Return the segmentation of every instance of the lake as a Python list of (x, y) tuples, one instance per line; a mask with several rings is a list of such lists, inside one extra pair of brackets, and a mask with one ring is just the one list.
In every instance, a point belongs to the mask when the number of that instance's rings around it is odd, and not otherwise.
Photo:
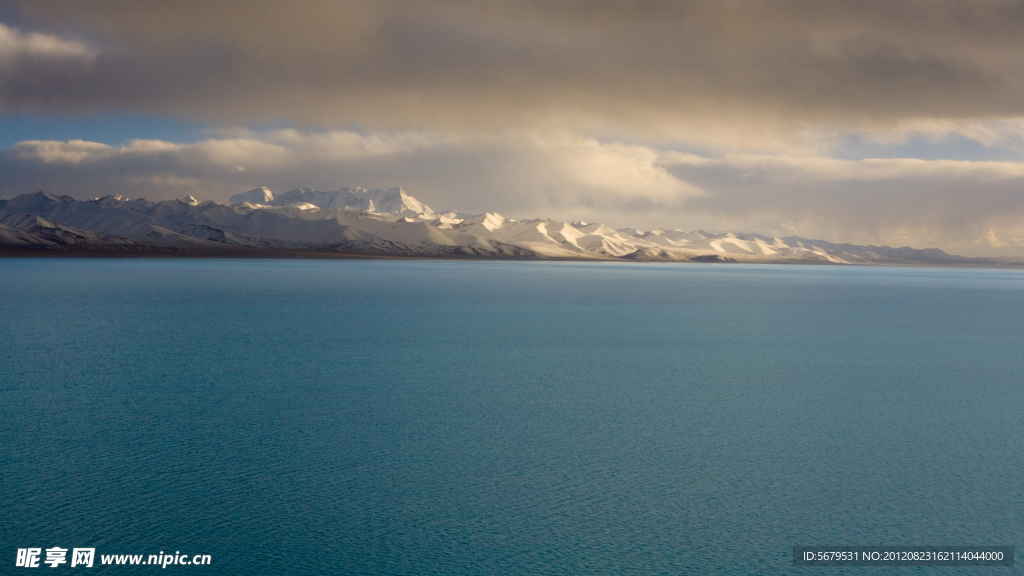
[[(168, 565), (168, 574), (564, 575), (659, 574), (876, 574), (876, 568), (793, 568), (793, 545), (1016, 545), (1024, 540), (1024, 271), (841, 266), (326, 260), (1, 259), (0, 269), (0, 536), (5, 574), (12, 573), (18, 548), (95, 547), (97, 569), (110, 575), (153, 571), (157, 567), (101, 566), (101, 555), (211, 555), (209, 566)], [(900, 568), (899, 573), (1020, 574), (1013, 568)]]

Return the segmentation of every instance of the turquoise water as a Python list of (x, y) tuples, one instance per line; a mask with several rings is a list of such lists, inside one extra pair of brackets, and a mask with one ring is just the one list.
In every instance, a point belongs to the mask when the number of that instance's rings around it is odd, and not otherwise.
[[(147, 573), (157, 567), (99, 566), (101, 554), (210, 553), (211, 566), (168, 566), (167, 574), (872, 574), (895, 569), (792, 567), (793, 545), (1018, 545), (1024, 543), (1024, 277), (1021, 271), (873, 267), (365, 261), (6, 259), (0, 266), (0, 574), (13, 573), (17, 547), (96, 547), (96, 571), (113, 574)], [(899, 568), (896, 573), (1020, 574), (1013, 568)]]

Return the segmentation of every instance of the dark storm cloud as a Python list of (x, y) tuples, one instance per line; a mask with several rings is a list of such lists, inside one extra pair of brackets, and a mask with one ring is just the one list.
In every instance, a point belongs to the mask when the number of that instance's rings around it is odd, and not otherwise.
[(441, 128), (522, 126), (553, 121), (586, 127), (621, 126), (655, 132), (680, 127), (722, 131), (729, 123), (786, 126), (793, 122), (879, 124), (919, 118), (991, 118), (1024, 115), (1024, 3), (1007, 1), (851, 2), (792, 1), (788, 2), (540, 1), (335, 2), (189, 1), (184, 2), (15, 0), (18, 21), (23, 28), (85, 43), (96, 53), (88, 63), (41, 57), (1, 66), (4, 82), (0, 105), (5, 110), (64, 110), (128, 108), (235, 122), (282, 119), (321, 125), (411, 126)]

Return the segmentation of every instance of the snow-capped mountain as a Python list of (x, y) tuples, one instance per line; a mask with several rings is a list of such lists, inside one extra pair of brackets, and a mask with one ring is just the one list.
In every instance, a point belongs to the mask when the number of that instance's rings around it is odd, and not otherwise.
[(548, 219), (514, 220), (492, 212), (471, 216), (455, 212), (436, 213), (400, 188), (377, 190), (348, 187), (332, 191), (299, 188), (277, 195), (265, 187), (234, 195), (228, 205), (192, 198), (159, 202), (110, 196), (84, 201), (40, 192), (0, 201), (0, 252), (31, 251), (221, 255), (349, 254), (353, 255), (662, 261), (873, 263), (903, 263), (1003, 265), (1020, 263), (997, 259), (971, 259), (951, 256), (939, 250), (843, 245), (794, 237), (784, 238), (732, 233), (714, 234), (702, 231), (615, 229), (600, 223), (564, 222)]
[(319, 191), (304, 186), (284, 193), (276, 197), (268, 187), (261, 187), (231, 197), (230, 204), (235, 205), (249, 204), (254, 207), (277, 206), (297, 206), (309, 208), (355, 210), (404, 215), (434, 214), (431, 209), (406, 193), (401, 187), (396, 188), (368, 190), (360, 187), (346, 187), (333, 191)]

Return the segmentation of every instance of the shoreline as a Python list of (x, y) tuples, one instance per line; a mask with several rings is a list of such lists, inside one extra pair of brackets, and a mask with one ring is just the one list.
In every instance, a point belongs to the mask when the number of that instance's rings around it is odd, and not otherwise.
[(496, 254), (374, 254), (309, 250), (293, 250), (274, 248), (238, 247), (213, 250), (207, 249), (189, 249), (153, 246), (124, 250), (103, 248), (93, 249), (77, 247), (72, 249), (20, 248), (0, 247), (0, 259), (43, 258), (96, 259), (195, 259), (199, 260), (218, 259), (339, 260), (482, 261), (546, 262), (677, 264), (768, 265), (798, 265), (856, 267), (909, 267), (996, 269), (1024, 269), (1024, 262), (943, 262), (897, 261), (842, 263), (810, 260), (750, 259), (738, 259), (727, 256), (697, 256), (688, 260), (645, 260), (608, 257), (608, 258), (527, 257)]

